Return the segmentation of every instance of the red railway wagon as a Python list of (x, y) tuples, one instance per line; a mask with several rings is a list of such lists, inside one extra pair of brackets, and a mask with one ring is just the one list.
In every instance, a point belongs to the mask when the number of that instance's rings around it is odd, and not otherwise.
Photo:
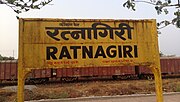
[(134, 67), (128, 66), (124, 67), (126, 66), (121, 67), (117, 66), (118, 67), (95, 67), (79, 68), (69, 68), (57, 69), (56, 72), (57, 70), (56, 77), (59, 78), (69, 78), (67, 79), (63, 79), (66, 80), (70, 80), (70, 78), (83, 77), (100, 77), (109, 76), (113, 76), (113, 78), (117, 78), (119, 76), (126, 76), (130, 77), (136, 74), (135, 73)]
[(17, 64), (17, 60), (4, 60), (6, 61), (2, 60), (4, 61), (0, 61), (0, 79), (1, 81), (5, 80), (9, 80), (7, 81), (12, 80), (17, 80), (17, 68), (18, 68)]
[(163, 57), (165, 58), (161, 58), (160, 62), (161, 60), (161, 70), (163, 75), (180, 75), (180, 57)]
[[(161, 71), (162, 77), (171, 76), (180, 76), (180, 57), (161, 57), (160, 60)], [(153, 76), (153, 74), (150, 69), (144, 66), (140, 66), (139, 69), (139, 75), (140, 73), (141, 77), (148, 78), (152, 78)]]
[[(0, 62), (0, 81), (8, 81), (15, 80), (16, 82), (18, 75), (18, 64), (17, 60), (3, 60), (1, 61)], [(36, 80), (41, 81), (45, 81), (52, 76), (51, 73), (51, 69), (36, 69), (38, 70), (33, 70), (32, 73), (29, 74), (27, 78), (28, 79), (30, 79), (32, 81)]]
[[(29, 74), (27, 79), (30, 81), (37, 82), (41, 82), (48, 81), (50, 77), (51, 78), (62, 78), (69, 81), (79, 78), (83, 77), (87, 78), (92, 77), (102, 77), (111, 76), (114, 78), (121, 78), (125, 79), (129, 78), (133, 78), (137, 76), (140, 78), (152, 78), (153, 76), (153, 75), (150, 69), (144, 66), (135, 67), (131, 66), (120, 66), (122, 67), (117, 66), (115, 67), (96, 67), (78, 68), (74, 68), (46, 69), (38, 69), (31, 71), (33, 72)], [(160, 59), (160, 61), (162, 74), (163, 78), (165, 76), (180, 76), (180, 57), (164, 57)], [(5, 60), (1, 61), (0, 62), (0, 81), (6, 80), (9, 81), (13, 80), (17, 80), (18, 64), (17, 60), (9, 60), (3, 61)]]
[(50, 80), (48, 79), (52, 77), (52, 71), (51, 70), (53, 69), (35, 69), (37, 70), (32, 70), (32, 72), (28, 75), (27, 79), (29, 82), (38, 83), (42, 83)]

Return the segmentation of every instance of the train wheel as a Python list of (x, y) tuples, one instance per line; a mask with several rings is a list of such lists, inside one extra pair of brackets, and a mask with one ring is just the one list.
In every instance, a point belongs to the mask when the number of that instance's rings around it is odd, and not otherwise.
[(50, 80), (47, 78), (42, 78), (44, 79), (40, 79), (39, 82), (39, 83), (44, 84), (48, 82)]
[(153, 80), (153, 76), (152, 75), (148, 75), (147, 74), (146, 79), (151, 80)]
[(78, 77), (64, 77), (60, 79), (63, 81), (66, 82), (73, 82), (78, 80)]
[(118, 78), (118, 76), (116, 75), (114, 75), (112, 76), (113, 80), (117, 80)]

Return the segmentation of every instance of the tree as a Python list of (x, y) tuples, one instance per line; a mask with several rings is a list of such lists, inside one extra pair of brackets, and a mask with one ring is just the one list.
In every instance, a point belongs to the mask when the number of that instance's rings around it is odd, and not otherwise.
[(164, 1), (160, 0), (127, 0), (123, 5), (123, 6), (129, 8), (127, 9), (131, 9), (135, 11), (135, 4), (139, 2), (143, 3), (147, 3), (152, 5), (154, 6), (156, 10), (158, 15), (164, 13), (164, 14), (168, 14), (169, 12), (167, 8), (170, 7), (176, 7), (177, 11), (174, 12), (174, 14), (176, 17), (171, 20), (164, 20), (158, 23), (157, 24), (158, 29), (164, 28), (165, 27), (171, 24), (176, 25), (176, 27), (180, 28), (180, 9), (179, 11), (180, 5), (180, 0), (177, 0), (177, 4), (172, 4), (171, 0), (162, 0)]
[(14, 12), (18, 13), (19, 14), (20, 13), (29, 11), (31, 9), (39, 9), (48, 4), (53, 0), (42, 0), (44, 1), (38, 0), (0, 0), (0, 4), (4, 4), (8, 6), (14, 10)]
[(0, 53), (0, 60), (14, 60), (16, 58), (9, 56), (11, 57), (2, 56)]
[(160, 57), (163, 57), (164, 55), (160, 50), (159, 56), (160, 54)]
[[(168, 14), (169, 12), (167, 8), (170, 7), (176, 7), (177, 11), (174, 12), (174, 14), (176, 17), (171, 20), (164, 20), (158, 23), (157, 24), (157, 28), (163, 28), (171, 24), (176, 25), (179, 29), (180, 27), (180, 9), (179, 11), (180, 5), (180, 0), (177, 0), (177, 4), (172, 4), (171, 0), (127, 0), (123, 5), (123, 6), (129, 8), (127, 9), (131, 9), (135, 11), (135, 3), (147, 3), (152, 5), (156, 7), (155, 8), (157, 12), (157, 14), (161, 14), (163, 13)], [(42, 1), (38, 0), (0, 0), (0, 4), (4, 4), (12, 8), (15, 12), (19, 14), (20, 13), (29, 11), (31, 9), (39, 9), (48, 4), (53, 0), (46, 0)]]
[(159, 56), (160, 54), (160, 57), (175, 57), (177, 56), (173, 54), (171, 55), (167, 55), (163, 54), (160, 50)]
[(3, 55), (2, 57), (0, 53), (0, 60), (3, 60)]

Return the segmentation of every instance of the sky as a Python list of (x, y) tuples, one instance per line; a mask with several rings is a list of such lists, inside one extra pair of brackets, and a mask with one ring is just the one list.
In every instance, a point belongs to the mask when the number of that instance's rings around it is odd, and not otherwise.
[[(11, 8), (5, 5), (0, 5), (0, 54), (3, 56), (11, 56), (17, 58), (18, 58), (18, 30), (19, 24), (17, 19), (16, 16), (18, 16), (21, 18), (49, 18), (78, 19), (156, 19), (158, 23), (159, 22), (165, 19), (171, 20), (174, 16), (173, 13), (175, 9), (170, 7), (169, 11), (169, 15), (157, 15), (156, 11), (153, 6), (149, 4), (139, 3), (136, 4), (136, 11), (133, 11), (123, 7), (123, 3), (127, 0), (53, 0), (53, 2), (49, 3), (52, 5), (48, 5), (39, 10), (32, 10), (20, 14), (16, 14)], [(180, 56), (180, 28), (176, 28), (173, 24), (162, 29), (160, 29), (161, 34), (158, 35), (159, 49), (163, 54), (168, 55), (173, 55)]]

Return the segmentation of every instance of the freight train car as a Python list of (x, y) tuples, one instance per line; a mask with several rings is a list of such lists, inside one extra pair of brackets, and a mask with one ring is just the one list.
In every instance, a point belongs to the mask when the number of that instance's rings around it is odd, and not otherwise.
[[(57, 69), (56, 77), (58, 78), (62, 78), (62, 79), (67, 81), (74, 80), (75, 80), (80, 77), (100, 77), (106, 77), (108, 76), (113, 78), (114, 79), (149, 79), (153, 79), (154, 77), (153, 73), (151, 71), (148, 67), (144, 66), (119, 66), (115, 67), (107, 67), (83, 68), (77, 68), (61, 69)], [(160, 60), (162, 75), (163, 78), (170, 77), (180, 77), (180, 57), (161, 57)]]
[[(161, 69), (161, 73), (163, 78), (170, 77), (180, 77), (180, 57), (161, 57), (160, 60)], [(139, 68), (139, 72), (140, 78), (152, 79), (153, 78), (153, 74), (150, 69), (144, 66), (140, 66)]]
[(4, 61), (0, 61), (0, 81), (6, 80), (9, 81), (16, 81), (17, 79), (17, 68), (18, 68), (17, 64), (17, 60), (2, 60)]
[(114, 78), (113, 79), (121, 78), (125, 79), (123, 78), (131, 78), (135, 77), (136, 74), (135, 73), (134, 67), (130, 66), (123, 66), (121, 67), (118, 66), (114, 67), (96, 67), (80, 68), (71, 68), (57, 69), (56, 77), (58, 78), (62, 78), (62, 80), (68, 81), (72, 81), (77, 79), (80, 78), (101, 78), (110, 76)]
[[(153, 78), (153, 74), (150, 69), (144, 66), (118, 66), (114, 67), (97, 67), (77, 68), (71, 68), (51, 69), (41, 69), (33, 70), (32, 73), (29, 74), (27, 78), (26, 78), (28, 82), (38, 83), (41, 82), (45, 82), (49, 80), (50, 79), (60, 79), (64, 81), (73, 81), (79, 79), (77, 78), (82, 78), (89, 79), (96, 78), (111, 77), (114, 79), (118, 79), (116, 78), (123, 79), (128, 79), (137, 78), (141, 79), (143, 78), (147, 79), (151, 79)], [(164, 57), (160, 59), (161, 69), (162, 73), (162, 77), (180, 77), (180, 57)], [(8, 60), (6, 61), (0, 61), (0, 82), (5, 81), (17, 81), (18, 64), (17, 60)]]
[[(16, 60), (4, 60), (0, 61), (0, 82), (7, 81), (5, 82), (10, 81), (17, 81), (18, 75), (18, 61)], [(52, 73), (51, 70), (52, 69), (42, 69), (38, 70), (33, 70), (32, 73), (29, 74), (27, 78), (27, 81), (30, 82), (36, 83), (37, 82), (44, 82), (49, 80), (49, 77), (50, 79), (52, 75), (50, 74)]]
[(33, 83), (43, 83), (49, 81), (49, 80), (52, 76), (52, 69), (38, 69), (34, 70), (29, 74), (27, 78), (26, 78), (28, 82)]

